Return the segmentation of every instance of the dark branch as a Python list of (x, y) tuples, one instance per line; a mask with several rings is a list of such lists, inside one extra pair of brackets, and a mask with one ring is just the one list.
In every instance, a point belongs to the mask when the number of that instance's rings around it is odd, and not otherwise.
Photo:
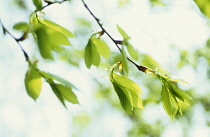
[[(81, 0), (84, 5), (84, 7), (88, 10), (91, 15), (96, 21), (102, 30), (102, 32), (107, 34), (107, 35), (113, 42), (121, 53), (122, 53), (122, 51), (120, 47), (118, 46), (123, 44), (123, 41), (115, 40), (107, 31), (100, 22), (99, 18), (96, 17), (84, 1), (85, 0)], [(148, 67), (141, 65), (136, 64), (134, 61), (127, 57), (126, 57), (128, 61), (129, 61), (136, 66), (138, 70), (143, 72), (145, 73), (154, 74), (155, 71), (151, 69), (148, 68)]]
[(113, 41), (120, 52), (122, 52), (122, 51), (117, 42), (106, 30), (100, 22), (100, 21), (93, 13), (84, 1), (85, 0), (81, 0), (87, 10), (88, 10), (91, 15), (96, 21), (102, 30), (102, 32), (106, 33), (109, 38)]
[(16, 42), (21, 49), (23, 53), (26, 60), (26, 61), (30, 61), (29, 58), (28, 54), (26, 52), (20, 44), (19, 42), (25, 39), (26, 35), (25, 37), (26, 34), (24, 33), (22, 37), (17, 39), (18, 38), (14, 38), (16, 37), (10, 33), (5, 27), (1, 21), (1, 20), (0, 18), (0, 23), (3, 29), (3, 33), (6, 34), (6, 33), (10, 35)]

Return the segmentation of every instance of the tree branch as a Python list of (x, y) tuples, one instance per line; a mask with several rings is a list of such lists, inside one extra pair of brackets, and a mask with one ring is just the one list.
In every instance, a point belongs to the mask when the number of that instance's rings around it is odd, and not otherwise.
[[(81, 0), (84, 6), (88, 11), (91, 15), (96, 21), (102, 30), (102, 32), (106, 33), (107, 35), (113, 42), (121, 53), (122, 53), (122, 49), (120, 48), (118, 44), (122, 45), (122, 41), (115, 40), (108, 32), (103, 26), (100, 22), (100, 19), (96, 17), (87, 5), (84, 0)], [(126, 57), (128, 61), (129, 61), (136, 66), (138, 70), (144, 72), (144, 73), (155, 74), (155, 70), (153, 70), (145, 66), (136, 64), (134, 61), (127, 57)]]
[(29, 57), (27, 53), (23, 48), (19, 42), (23, 40), (23, 37), (25, 37), (25, 32), (21, 38), (15, 38), (15, 36), (10, 33), (5, 27), (2, 22), (0, 18), (0, 23), (2, 27), (4, 35), (5, 33), (6, 35), (6, 33), (10, 35), (16, 42), (21, 49), (21, 51), (22, 51), (27, 62), (31, 61), (30, 60)]

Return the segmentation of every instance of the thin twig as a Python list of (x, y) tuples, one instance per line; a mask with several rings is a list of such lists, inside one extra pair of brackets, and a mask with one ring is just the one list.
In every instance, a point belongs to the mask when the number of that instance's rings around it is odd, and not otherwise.
[[(122, 53), (122, 49), (120, 48), (118, 44), (122, 45), (122, 41), (115, 40), (108, 32), (103, 26), (100, 22), (99, 18), (96, 17), (84, 1), (85, 0), (81, 0), (84, 6), (88, 11), (91, 15), (96, 21), (102, 30), (102, 32), (106, 33), (107, 35), (113, 42), (121, 53)], [(154, 74), (155, 71), (145, 66), (136, 64), (135, 62), (128, 57), (126, 57), (128, 61), (129, 61), (137, 67), (139, 71), (141, 71), (145, 73)]]
[(113, 44), (114, 42), (116, 46), (121, 53), (122, 51), (115, 39), (109, 34), (100, 22), (100, 21), (93, 13), (84, 1), (85, 0), (81, 0), (85, 7), (89, 12), (91, 15), (96, 21), (104, 33), (106, 33), (109, 38), (113, 41)]
[(27, 53), (23, 48), (19, 42), (22, 40), (18, 39), (7, 30), (3, 24), (0, 18), (0, 23), (3, 29), (4, 34), (6, 34), (6, 33), (10, 35), (16, 42), (21, 49), (21, 50), (23, 53), (26, 60), (26, 61), (30, 61), (29, 58), (28, 54)]

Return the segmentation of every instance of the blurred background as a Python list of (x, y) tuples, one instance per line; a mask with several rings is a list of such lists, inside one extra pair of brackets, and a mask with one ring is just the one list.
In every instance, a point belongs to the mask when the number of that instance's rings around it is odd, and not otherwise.
[[(164, 110), (161, 103), (161, 84), (157, 77), (140, 72), (131, 64), (129, 64), (129, 78), (133, 80), (141, 86), (143, 93), (144, 110), (135, 109), (133, 116), (126, 115), (122, 108), (118, 98), (108, 77), (110, 72), (103, 70), (120, 60), (120, 54), (115, 46), (107, 36), (103, 35), (102, 39), (106, 41), (110, 47), (112, 51), (111, 55), (108, 60), (102, 60), (99, 68), (93, 67), (87, 69), (84, 62), (84, 49), (89, 39), (92, 34), (101, 30), (95, 21), (85, 8), (80, 0), (72, 0), (59, 4), (54, 4), (48, 7), (43, 10), (45, 18), (55, 22), (67, 28), (75, 34), (76, 38), (71, 40), (73, 47), (68, 48), (70, 54), (65, 54), (57, 55), (56, 61), (47, 61), (42, 59), (37, 49), (37, 45), (32, 35), (24, 41), (20, 43), (33, 60), (38, 60), (38, 65), (41, 69), (64, 78), (73, 83), (78, 89), (76, 92), (81, 105), (75, 105), (67, 103), (68, 110), (64, 108), (51, 90), (48, 84), (44, 84), (40, 97), (35, 102), (27, 95), (24, 84), (24, 80), (25, 74), (28, 69), (28, 65), (20, 49), (13, 39), (8, 35), (4, 35), (1, 26), (0, 29), (0, 96), (0, 136), (5, 137), (111, 137), (209, 137), (210, 135), (210, 67), (210, 40), (209, 19), (204, 15), (208, 16), (210, 7), (208, 2), (204, 0), (200, 3), (201, 11), (193, 0), (99, 0), (87, 0), (85, 1), (89, 7), (96, 15), (107, 30), (115, 39), (122, 39), (116, 28), (117, 24), (121, 26), (131, 37), (130, 43), (139, 51), (138, 63), (154, 69), (158, 68), (160, 72), (171, 74), (176, 76), (188, 82), (188, 85), (182, 84), (178, 85), (195, 99), (195, 103), (188, 107), (183, 109), (183, 115), (177, 114), (174, 120), (171, 120)], [(12, 29), (14, 24), (20, 22), (28, 22), (30, 15), (35, 9), (32, 1), (22, 0), (0, 0), (0, 18), (5, 27), (17, 38), (21, 36), (21, 33)]]

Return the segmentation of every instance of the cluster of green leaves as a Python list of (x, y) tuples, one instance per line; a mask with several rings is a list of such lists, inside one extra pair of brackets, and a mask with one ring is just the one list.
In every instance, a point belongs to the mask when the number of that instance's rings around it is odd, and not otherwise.
[(107, 59), (108, 59), (108, 58), (110, 54), (110, 49), (108, 45), (107, 46), (106, 42), (100, 39), (95, 37), (95, 35), (94, 35), (89, 39), (88, 43), (85, 48), (85, 54), (84, 58), (85, 62), (87, 68), (89, 68), (93, 65), (95, 66), (99, 66), (101, 60), (101, 56)]
[[(54, 52), (61, 53), (66, 53), (66, 50), (64, 46), (71, 46), (69, 39), (75, 37), (72, 32), (65, 28), (49, 20), (45, 19), (38, 15), (38, 11), (41, 11), (43, 8), (42, 0), (33, 0), (36, 10), (30, 16), (30, 23), (22, 22), (15, 24), (13, 28), (22, 32), (25, 34), (32, 33), (35, 38), (37, 42), (40, 54), (43, 59), (54, 60)], [(139, 61), (139, 53), (132, 45), (129, 41), (131, 38), (118, 24), (117, 27), (119, 33), (120, 33), (123, 39), (122, 41), (114, 41), (117, 46), (121, 45), (122, 47), (118, 47), (121, 53), (121, 60), (117, 63), (111, 67), (110, 80), (119, 98), (122, 107), (126, 113), (131, 114), (135, 108), (143, 109), (143, 103), (140, 94), (142, 94), (141, 88), (133, 81), (127, 77), (129, 68), (128, 65), (128, 54), (133, 60)], [(73, 88), (76, 89), (71, 83), (65, 80), (60, 77), (45, 72), (38, 69), (36, 63), (32, 63), (28, 59), (29, 65), (29, 69), (26, 74), (25, 79), (25, 84), (26, 90), (28, 94), (32, 99), (36, 100), (40, 95), (43, 83), (43, 79), (49, 84), (52, 90), (62, 104), (66, 107), (65, 101), (75, 104), (80, 104), (75, 94), (72, 90)], [(162, 86), (162, 91), (161, 93), (163, 106), (166, 111), (170, 117), (174, 117), (178, 111), (182, 114), (182, 108), (183, 104), (188, 104), (194, 100), (182, 90), (177, 87), (173, 82), (184, 82), (184, 81), (177, 79), (171, 77), (171, 76), (164, 74), (151, 70), (153, 74), (158, 76), (161, 82)], [(86, 67), (90, 69), (92, 65), (98, 67), (101, 61), (102, 56), (107, 60), (110, 55), (110, 49), (106, 42), (99, 38), (103, 35), (105, 30), (102, 32), (96, 33), (92, 35), (89, 39), (87, 44), (85, 48), (84, 59)], [(149, 56), (142, 53), (141, 62), (150, 67), (155, 67), (158, 63)], [(118, 65), (121, 75), (114, 72), (114, 70)], [(152, 1), (160, 4), (160, 0), (150, 0)], [(198, 4), (203, 5), (199, 0), (195, 0)], [(129, 2), (126, 0), (120, 0), (120, 2)], [(203, 12), (208, 16), (208, 11)], [(44, 1), (46, 2), (52, 4), (50, 1)], [(138, 66), (132, 60), (131, 62)], [(145, 58), (148, 61), (144, 61)], [(99, 34), (99, 37), (96, 35)]]
[(162, 88), (161, 94), (162, 98), (162, 103), (165, 110), (171, 118), (175, 118), (174, 117), (178, 111), (182, 114), (182, 108), (184, 105), (188, 105), (193, 102), (193, 99), (186, 93), (181, 89), (176, 86), (174, 82), (179, 82), (186, 83), (185, 81), (178, 79), (174, 78), (171, 76), (165, 74), (157, 73), (156, 74), (159, 78), (161, 80)]
[[(43, 8), (42, 5), (42, 1), (40, 0), (33, 0), (34, 5), (36, 6), (37, 10), (36, 12), (33, 12), (30, 16), (30, 22), (28, 23), (24, 22), (20, 22), (14, 25), (13, 28), (22, 32), (27, 33), (32, 33), (37, 41), (38, 45), (39, 52), (43, 59), (49, 59), (54, 60), (53, 51), (55, 51), (58, 53), (67, 51), (61, 46), (66, 45), (70, 45), (71, 47), (71, 44), (68, 38), (74, 38), (75, 36), (70, 31), (63, 27), (57, 24), (56, 23), (46, 19), (44, 19), (37, 14), (37, 11)], [(37, 68), (36, 63), (32, 63), (29, 59), (28, 61), (29, 65), (29, 69), (26, 74), (25, 79), (25, 84), (26, 90), (29, 96), (34, 100), (36, 100), (39, 96), (40, 95), (43, 83), (43, 79), (47, 80), (46, 81), (50, 86), (52, 90), (62, 104), (66, 107), (65, 101), (71, 102), (71, 103), (75, 104), (79, 104), (79, 102), (76, 96), (72, 90), (72, 88), (73, 88), (77, 89), (70, 83), (62, 78), (40, 70)]]
[(119, 74), (114, 73), (114, 69), (113, 69), (110, 75), (110, 81), (111, 81), (116, 92), (119, 98), (121, 105), (126, 113), (130, 114), (132, 113), (134, 108), (138, 108), (143, 109), (143, 104), (142, 100), (140, 96), (141, 93), (142, 95), (142, 91), (141, 89), (135, 82), (128, 78), (122, 75), (117, 75)]
[(208, 0), (194, 0), (195, 2), (198, 6), (200, 10), (203, 14), (209, 18), (210, 18), (210, 7), (209, 9), (210, 5), (210, 1)]
[(76, 87), (74, 85), (67, 81), (62, 78), (52, 74), (42, 71), (38, 69), (36, 63), (29, 63), (29, 68), (25, 76), (25, 84), (26, 90), (28, 94), (32, 99), (36, 101), (36, 100), (39, 96), (40, 95), (43, 83), (43, 78), (49, 84), (52, 90), (57, 97), (64, 106), (65, 108), (66, 106), (66, 105), (64, 101), (67, 101), (74, 104), (79, 104), (79, 102), (76, 95), (75, 94), (72, 89), (76, 89)]

